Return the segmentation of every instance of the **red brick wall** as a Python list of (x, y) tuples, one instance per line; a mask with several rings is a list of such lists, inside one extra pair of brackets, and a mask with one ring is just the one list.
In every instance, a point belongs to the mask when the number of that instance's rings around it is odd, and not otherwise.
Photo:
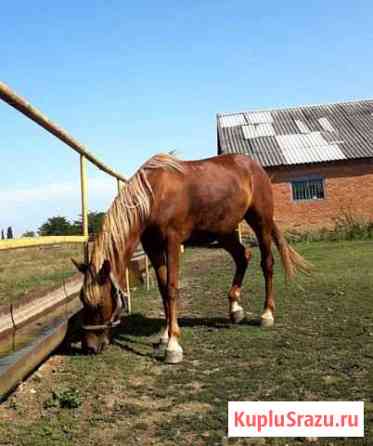
[[(339, 216), (345, 210), (358, 217), (373, 219), (373, 160), (352, 160), (343, 162), (316, 164), (311, 166), (280, 168), (266, 168), (267, 172), (272, 179), (275, 208), (275, 218), (282, 227), (296, 229), (300, 231), (304, 229), (315, 229), (323, 227), (334, 227), (335, 218)], [(309, 175), (318, 175), (324, 178), (325, 199), (321, 200), (299, 201), (293, 201), (290, 182), (300, 177), (304, 177)]]

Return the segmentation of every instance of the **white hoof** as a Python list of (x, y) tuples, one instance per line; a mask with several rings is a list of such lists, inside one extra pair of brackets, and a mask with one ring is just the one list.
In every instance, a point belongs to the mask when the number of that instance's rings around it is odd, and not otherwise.
[(168, 345), (166, 351), (165, 362), (169, 364), (175, 364), (180, 363), (183, 359), (183, 350), (178, 341), (177, 337), (173, 336), (169, 339)]
[(237, 324), (241, 322), (244, 319), (245, 315), (243, 309), (236, 311), (230, 313), (230, 318), (232, 322), (232, 323)]
[(177, 364), (183, 361), (183, 351), (166, 350), (165, 362), (168, 364)]
[(261, 323), (261, 326), (264, 328), (268, 328), (273, 326), (274, 324), (274, 320), (273, 315), (271, 311), (267, 310), (262, 315), (260, 319)]

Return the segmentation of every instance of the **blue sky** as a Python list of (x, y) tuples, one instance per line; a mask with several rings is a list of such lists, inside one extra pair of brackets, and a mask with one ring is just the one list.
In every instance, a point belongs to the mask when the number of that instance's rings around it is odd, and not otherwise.
[[(129, 176), (154, 153), (175, 149), (183, 159), (208, 157), (216, 153), (216, 113), (365, 98), (372, 97), (373, 2), (369, 1), (225, 1), (99, 1), (32, 2), (15, 0), (2, 5), (0, 35), (1, 79), (85, 144), (106, 163)], [(0, 183), (0, 229), (12, 225), (17, 235), (28, 229), (36, 230), (49, 216), (60, 215), (74, 218), (80, 213), (79, 170), (78, 155), (4, 103), (0, 103), (0, 153), (2, 165)], [(91, 167), (89, 203), (92, 210), (107, 209), (113, 197), (116, 186), (112, 180)]]

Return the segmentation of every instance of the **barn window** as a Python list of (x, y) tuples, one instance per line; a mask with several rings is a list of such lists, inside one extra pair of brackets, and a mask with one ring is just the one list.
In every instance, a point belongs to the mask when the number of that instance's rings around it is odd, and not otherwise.
[(291, 182), (292, 188), (292, 196), (294, 201), (309, 200), (319, 200), (325, 198), (324, 189), (324, 182), (322, 178), (318, 177), (319, 178), (308, 178), (296, 180)]

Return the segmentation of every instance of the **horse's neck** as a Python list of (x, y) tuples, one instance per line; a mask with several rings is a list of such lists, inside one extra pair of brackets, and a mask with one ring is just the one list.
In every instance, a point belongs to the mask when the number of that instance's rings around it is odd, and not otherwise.
[[(101, 266), (106, 257), (111, 263), (112, 272), (115, 276), (115, 278), (121, 286), (125, 283), (125, 273), (132, 255), (138, 244), (142, 233), (146, 226), (146, 221), (149, 217), (150, 213), (150, 197), (148, 197), (146, 188), (147, 180), (144, 175), (137, 173), (127, 186), (121, 190), (120, 194), (117, 196), (105, 217), (102, 230), (97, 239), (94, 246), (92, 259), (96, 269)], [(148, 185), (149, 190), (151, 191), (150, 185)]]
[(113, 267), (113, 272), (118, 283), (122, 289), (126, 289), (126, 269), (129, 268), (130, 261), (140, 241), (141, 235), (144, 228), (136, 228), (131, 230), (126, 240), (126, 242), (122, 252), (117, 252), (116, 254), (117, 258), (113, 259), (110, 259)]

